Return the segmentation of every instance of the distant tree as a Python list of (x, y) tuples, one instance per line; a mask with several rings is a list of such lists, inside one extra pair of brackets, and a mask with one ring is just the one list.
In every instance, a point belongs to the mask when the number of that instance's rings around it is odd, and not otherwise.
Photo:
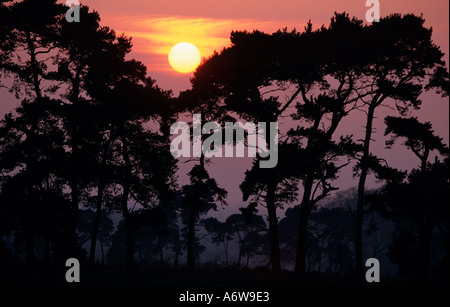
[(230, 223), (238, 237), (239, 243), (238, 268), (241, 266), (241, 258), (246, 256), (246, 267), (249, 267), (250, 258), (255, 255), (267, 255), (269, 246), (267, 243), (268, 232), (267, 231), (267, 226), (262, 216), (256, 214), (258, 211), (255, 203), (250, 203), (248, 207), (240, 207), (241, 215), (232, 215), (226, 219), (228, 223)]
[(309, 244), (315, 244), (319, 247), (319, 240), (321, 243), (319, 253), (324, 253), (325, 255), (319, 254), (318, 261), (319, 266), (318, 269), (320, 271), (321, 265), (325, 265), (325, 263), (322, 264), (322, 259), (328, 259), (328, 267), (324, 270), (335, 273), (340, 272), (346, 274), (351, 273), (353, 265), (352, 259), (351, 244), (353, 240), (353, 227), (354, 222), (351, 215), (346, 208), (338, 207), (331, 208), (321, 207), (321, 208), (312, 213), (311, 216), (312, 227), (311, 232), (316, 232)]
[[(104, 210), (102, 213), (101, 218), (98, 229), (98, 234), (96, 238), (99, 243), (100, 247), (100, 257), (102, 265), (106, 265), (106, 258), (105, 247), (111, 247), (111, 238), (114, 228), (114, 223), (110, 216), (110, 212)], [(82, 213), (77, 224), (77, 228), (79, 235), (79, 239), (82, 244), (91, 240), (92, 230), (92, 225), (93, 225), (97, 215), (95, 211), (88, 209)], [(98, 253), (98, 249), (96, 252)]]
[(203, 164), (201, 163), (194, 166), (189, 173), (190, 183), (182, 188), (184, 198), (183, 199), (183, 207), (182, 212), (183, 222), (186, 226), (187, 265), (189, 273), (193, 272), (195, 265), (195, 251), (194, 251), (196, 239), (195, 230), (201, 216), (207, 213), (211, 210), (217, 210), (217, 204), (226, 204), (225, 199), (227, 192), (218, 186), (216, 180), (210, 177)]
[[(310, 216), (307, 237), (307, 250), (305, 271), (312, 271), (341, 273), (348, 274), (352, 268), (351, 245), (353, 242), (353, 229), (354, 222), (350, 213), (345, 207), (337, 206), (328, 208), (328, 204), (313, 208)], [(300, 208), (298, 205), (286, 211), (286, 215), (280, 222), (280, 239), (282, 243), (285, 260), (295, 262), (295, 250), (297, 243), (297, 236), (291, 233), (298, 231), (298, 216)]]
[(226, 222), (221, 222), (215, 218), (209, 217), (210, 218), (203, 219), (201, 223), (202, 223), (205, 228), (206, 232), (211, 236), (211, 242), (217, 245), (222, 245), (225, 258), (225, 265), (229, 265), (229, 244), (233, 238), (233, 234), (232, 229), (230, 224)]

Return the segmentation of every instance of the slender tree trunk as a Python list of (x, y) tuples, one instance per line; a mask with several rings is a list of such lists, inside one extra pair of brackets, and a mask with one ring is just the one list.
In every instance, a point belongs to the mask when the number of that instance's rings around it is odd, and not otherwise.
[(275, 194), (276, 184), (269, 182), (267, 186), (267, 192), (266, 203), (268, 212), (269, 232), (270, 241), (271, 259), (272, 271), (275, 275), (281, 272), (281, 267), (280, 250), (278, 228), (278, 221), (276, 213)]
[(68, 226), (69, 232), (67, 240), (69, 241), (67, 245), (69, 249), (68, 252), (73, 253), (72, 247), (74, 249), (77, 245), (77, 232), (76, 234), (78, 216), (79, 204), (79, 191), (77, 170), (77, 164), (75, 156), (77, 155), (77, 149), (72, 146), (72, 166), (71, 164), (72, 171), (72, 175), (71, 173), (72, 178), (70, 183), (71, 191), (71, 206), (70, 210), (71, 214), (69, 218), (69, 224)]
[(308, 221), (311, 208), (310, 203), (310, 199), (313, 185), (313, 181), (309, 175), (305, 181), (304, 186), (304, 192), (299, 212), (299, 220), (297, 240), (296, 260), (295, 265), (295, 273), (301, 277), (304, 275), (306, 268), (306, 260), (307, 238), (307, 233)]
[(195, 228), (196, 216), (195, 209), (191, 207), (189, 214), (188, 232), (187, 237), (187, 261), (188, 273), (191, 274), (193, 273), (195, 264), (194, 249), (195, 232)]
[[(276, 212), (276, 193), (277, 183), (273, 179), (273, 169), (266, 169), (265, 174), (267, 182), (266, 199), (266, 204), (268, 213), (269, 233), (271, 260), (272, 273), (277, 274), (281, 272), (281, 266), (280, 249), (278, 227), (278, 220)], [(271, 128), (269, 123), (266, 123), (265, 139), (266, 139), (267, 148), (268, 150), (271, 143)], [(272, 118), (268, 118), (268, 122), (276, 121), (276, 117)]]
[(38, 67), (35, 49), (35, 47), (31, 38), (31, 34), (30, 32), (26, 32), (26, 39), (28, 47), (30, 57), (30, 61), (32, 77), (32, 81), (37, 100), (40, 100), (42, 97), (42, 95), (40, 87), (40, 83), (38, 73)]
[(360, 280), (364, 280), (363, 248), (363, 242), (362, 238), (363, 228), (364, 211), (365, 195), (365, 186), (366, 180), (368, 173), (368, 168), (367, 161), (370, 155), (370, 145), (372, 133), (372, 129), (375, 109), (376, 105), (372, 102), (368, 109), (366, 125), (365, 137), (363, 147), (363, 155), (361, 159), (361, 173), (359, 178), (358, 187), (358, 197), (356, 210), (355, 223), (355, 267), (357, 276)]
[(126, 265), (128, 269), (132, 269), (134, 266), (134, 244), (133, 223), (128, 207), (128, 200), (130, 191), (131, 171), (131, 163), (129, 158), (128, 147), (128, 142), (126, 137), (122, 137), (123, 149), (123, 156), (125, 164), (125, 171), (123, 187), (123, 193), (121, 203), (121, 207), (124, 219), (126, 235)]
[[(96, 214), (94, 222), (93, 229), (91, 237), (91, 243), (89, 259), (90, 265), (94, 264), (95, 260), (95, 252), (99, 226), (101, 221), (102, 209), (102, 205), (104, 193), (105, 185), (106, 185), (105, 180), (105, 174), (102, 172), (99, 177), (98, 192), (96, 206)], [(106, 168), (106, 163), (108, 156), (108, 152), (113, 132), (111, 128), (110, 135), (104, 147), (101, 164), (102, 168)]]
[[(34, 187), (32, 182), (28, 180), (27, 185), (25, 190), (26, 196), (24, 223), (24, 227), (25, 247), (25, 253), (27, 266), (33, 269), (35, 262), (35, 246), (34, 219), (36, 218), (33, 210), (35, 207), (33, 203), (35, 201), (34, 192)], [(26, 132), (27, 140), (29, 141), (27, 145), (27, 171), (30, 172), (33, 166), (33, 152), (32, 143), (28, 140), (33, 139), (33, 135), (35, 130), (35, 125), (36, 124), (32, 123), (31, 129)]]
[[(28, 204), (28, 213), (26, 219), (26, 223), (24, 231), (24, 234), (26, 242), (26, 261), (28, 266), (33, 267), (35, 262), (35, 250), (33, 223), (32, 208), (32, 204)], [(37, 101), (41, 100), (42, 96), (40, 87), (40, 83), (38, 73), (38, 65), (36, 57), (36, 53), (34, 44), (31, 38), (31, 34), (28, 30), (26, 33), (26, 39), (28, 50), (30, 56), (31, 76), (34, 89), (36, 96)], [(32, 163), (33, 149), (29, 146), (27, 156), (27, 167), (31, 167)], [(32, 138), (32, 134), (34, 134), (35, 128), (34, 122), (31, 128), (27, 133), (27, 138)], [(29, 189), (29, 195), (33, 195), (33, 186), (34, 185), (30, 184)]]
[(419, 209), (417, 213), (420, 221), (418, 226), (419, 234), (419, 272), (421, 281), (425, 283), (428, 282), (429, 276), (430, 251), (431, 245), (431, 240), (433, 225), (431, 221), (431, 217), (432, 213), (426, 197), (430, 190), (430, 182), (428, 182), (427, 173), (427, 162), (429, 154), (429, 150), (425, 149), (423, 156), (421, 158), (421, 182), (419, 200)]
[[(197, 221), (198, 215), (197, 209), (195, 208), (195, 204), (191, 204), (190, 208), (188, 220), (187, 246), (187, 263), (188, 273), (191, 274), (193, 273), (195, 266), (194, 244), (195, 242), (195, 225)], [(201, 168), (205, 169), (205, 160), (204, 162), (205, 156), (204, 158), (203, 152), (200, 157), (200, 164)]]
[[(72, 211), (68, 227), (70, 232), (68, 240), (69, 252), (70, 254), (74, 254), (72, 249), (76, 248), (78, 244), (77, 233), (77, 226), (80, 197), (79, 176), (79, 166), (81, 162), (80, 159), (79, 148), (80, 142), (79, 135), (78, 118), (69, 117), (69, 121), (72, 126), (70, 130), (71, 154), (70, 168), (71, 174), (70, 186), (71, 190), (71, 211)], [(72, 84), (72, 90), (70, 100), (73, 105), (77, 104), (79, 97), (79, 72), (77, 71), (75, 79)]]
[(96, 245), (98, 234), (99, 227), (101, 219), (102, 212), (102, 202), (103, 196), (104, 184), (100, 183), (98, 189), (98, 193), (96, 207), (96, 214), (94, 222), (93, 229), (91, 237), (91, 242), (89, 258), (89, 262), (92, 266), (95, 262), (95, 257)]

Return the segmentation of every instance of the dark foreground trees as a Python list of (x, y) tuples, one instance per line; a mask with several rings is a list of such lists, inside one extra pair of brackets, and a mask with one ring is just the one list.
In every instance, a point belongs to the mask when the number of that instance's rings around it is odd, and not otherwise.
[[(66, 23), (64, 16), (66, 8), (52, 0), (0, 1), (0, 60), (1, 86), (6, 87), (20, 99), (20, 107), (4, 117), (0, 124), (0, 259), (27, 263), (31, 266), (37, 262), (61, 263), (69, 257), (88, 258), (93, 267), (99, 260), (106, 265), (120, 264), (132, 268), (138, 265), (170, 265), (176, 268), (183, 262), (191, 273), (205, 258), (200, 257), (204, 249), (220, 246), (219, 263), (224, 266), (251, 267), (257, 263), (270, 263), (272, 272), (280, 273), (285, 263), (302, 276), (308, 271), (330, 272), (362, 276), (367, 250), (363, 243), (364, 231), (374, 232), (374, 223), (364, 223), (365, 214), (376, 204), (379, 211), (396, 228), (388, 255), (399, 266), (401, 275), (410, 272), (424, 279), (435, 276), (430, 267), (448, 268), (449, 249), (448, 192), (448, 146), (431, 130), (431, 126), (409, 115), (421, 105), (421, 92), (432, 88), (445, 95), (448, 91), (448, 74), (439, 49), (431, 40), (431, 30), (426, 28), (423, 17), (392, 15), (368, 26), (344, 13), (334, 15), (329, 25), (314, 30), (310, 22), (303, 31), (283, 29), (271, 34), (242, 31), (231, 32), (231, 46), (215, 53), (198, 68), (192, 80), (192, 87), (177, 98), (158, 87), (143, 64), (129, 58), (132, 47), (130, 39), (100, 25), (99, 15), (81, 6), (81, 23)], [(270, 144), (274, 135), (280, 136), (274, 146), (277, 158), (276, 164), (260, 150), (240, 186), (244, 201), (250, 201), (248, 206), (220, 221), (211, 217), (211, 212), (226, 201), (227, 194), (208, 167), (209, 156), (202, 154), (189, 171), (187, 182), (176, 182), (177, 161), (170, 152), (170, 128), (177, 116), (200, 114), (203, 121), (217, 121), (220, 127), (213, 129), (227, 135), (223, 122), (250, 121), (260, 125), (258, 133), (264, 132), (265, 141)], [(394, 136), (388, 145), (400, 138), (419, 160), (419, 167), (403, 178), (403, 174), (388, 167), (389, 159), (374, 156), (371, 151), (375, 118), (379, 109), (386, 105), (397, 109), (402, 117), (386, 117), (387, 134)], [(354, 162), (358, 182), (357, 203), (341, 207), (325, 202), (339, 184), (341, 169)], [(358, 108), (366, 114), (362, 141), (342, 132), (342, 128)], [(371, 172), (384, 181), (384, 188), (371, 194), (366, 191), (366, 181)], [(262, 215), (255, 214), (261, 206), (266, 207)], [(285, 209), (287, 215), (280, 221), (280, 211)], [(269, 126), (268, 122), (278, 122), (278, 126)]]
[[(203, 93), (200, 97), (206, 101), (223, 101), (229, 110), (237, 112), (243, 119), (258, 122), (276, 121), (292, 105), (297, 104), (298, 111), (295, 119), (302, 123), (282, 142), (295, 143), (299, 150), (298, 156), (289, 160), (291, 167), (281, 172), (282, 176), (293, 176), (302, 180), (303, 194), (300, 206), (296, 269), (300, 273), (305, 271), (306, 239), (308, 217), (315, 203), (333, 190), (329, 180), (337, 179), (337, 173), (343, 165), (336, 164), (338, 156), (354, 155), (359, 149), (359, 202), (356, 210), (355, 249), (355, 258), (358, 275), (362, 274), (362, 232), (366, 178), (372, 158), (369, 148), (373, 129), (372, 125), (375, 109), (384, 102), (393, 103), (404, 115), (409, 106), (417, 108), (420, 103), (419, 96), (423, 89), (436, 88), (445, 94), (447, 75), (440, 50), (431, 42), (431, 31), (423, 26), (423, 19), (412, 15), (401, 16), (394, 15), (366, 27), (358, 19), (350, 19), (346, 14), (335, 14), (329, 27), (313, 31), (310, 23), (303, 33), (285, 30), (269, 35), (259, 32), (233, 32), (231, 38), (232, 46), (213, 56), (200, 66), (193, 80), (193, 89)], [(282, 189), (276, 175), (275, 169), (261, 170), (256, 177), (262, 184), (259, 189), (252, 192), (259, 196), (263, 190), (268, 213), (273, 271), (279, 271), (279, 248), (275, 207), (278, 202), (275, 190)], [(367, 115), (366, 133), (360, 150), (348, 137), (341, 140), (341, 145), (333, 145), (334, 133), (342, 119), (356, 108), (363, 108)], [(290, 94), (284, 103), (280, 102), (280, 93), (290, 88)], [(339, 146), (335, 152), (331, 153), (333, 146)], [(314, 195), (313, 190), (322, 192)], [(246, 180), (244, 187), (251, 183)]]
[[(77, 232), (77, 223), (83, 207), (95, 206), (96, 211), (90, 242), (90, 261), (94, 264), (97, 238), (102, 212), (107, 202), (123, 214), (127, 236), (127, 265), (132, 267), (134, 260), (134, 225), (136, 216), (159, 205), (170, 203), (174, 185), (175, 161), (169, 151), (169, 139), (164, 136), (161, 127), (167, 124), (161, 118), (170, 118), (171, 93), (162, 91), (146, 74), (146, 67), (140, 62), (125, 59), (131, 48), (131, 39), (116, 35), (113, 30), (99, 25), (99, 15), (85, 7), (81, 8), (82, 23), (67, 23), (64, 17), (65, 7), (50, 1), (26, 1), (15, 3), (7, 9), (16, 17), (8, 27), (2, 27), (2, 35), (11, 36), (14, 43), (2, 46), (5, 56), (2, 62), (2, 70), (14, 79), (10, 88), (22, 100), (22, 105), (15, 113), (6, 115), (0, 127), (2, 187), (1, 192), (1, 212), (8, 226), (6, 233), (11, 233), (20, 255), (21, 245), (25, 245), (27, 262), (33, 265), (37, 254), (46, 260), (61, 261), (70, 257), (84, 258)], [(42, 238), (45, 242), (43, 253), (37, 244)]]
[[(443, 143), (441, 138), (435, 135), (430, 123), (421, 123), (415, 117), (407, 118), (387, 117), (385, 121), (387, 126), (386, 134), (391, 135), (391, 139), (386, 144), (391, 148), (397, 139), (404, 139), (403, 143), (420, 161), (418, 168), (411, 171), (406, 182), (399, 184), (392, 184), (387, 186), (388, 200), (389, 207), (392, 211), (391, 216), (395, 222), (398, 232), (394, 237), (394, 243), (390, 249), (389, 254), (393, 261), (399, 265), (400, 274), (417, 277), (423, 282), (428, 282), (430, 275), (430, 265), (432, 260), (440, 257), (431, 257), (435, 252), (432, 248), (432, 239), (437, 237), (444, 249), (444, 255), (439, 265), (440, 269), (448, 267), (448, 253), (449, 249), (448, 228), (450, 220), (448, 215), (449, 187), (448, 172), (449, 164), (449, 151), (447, 146)], [(435, 158), (431, 163), (429, 157), (434, 151), (438, 152), (444, 159)]]
[(443, 54), (438, 47), (432, 41), (431, 37), (432, 31), (424, 26), (424, 18), (412, 15), (393, 15), (382, 19), (366, 29), (365, 35), (370, 38), (371, 45), (369, 49), (365, 49), (364, 53), (369, 55), (368, 61), (362, 65), (363, 71), (361, 82), (365, 85), (359, 95), (366, 97), (362, 101), (365, 105), (365, 109), (367, 114), (362, 154), (360, 158), (358, 175), (359, 179), (358, 186), (358, 203), (356, 211), (355, 246), (355, 263), (358, 276), (363, 279), (362, 229), (363, 227), (365, 195), (365, 183), (370, 168), (370, 164), (373, 159), (370, 149), (374, 127), (373, 122), (376, 110), (385, 105), (389, 105), (398, 110), (400, 114), (406, 115), (410, 109), (418, 109), (421, 103), (420, 95), (424, 90), (435, 89), (444, 95), (448, 94), (448, 74), (443, 59)]

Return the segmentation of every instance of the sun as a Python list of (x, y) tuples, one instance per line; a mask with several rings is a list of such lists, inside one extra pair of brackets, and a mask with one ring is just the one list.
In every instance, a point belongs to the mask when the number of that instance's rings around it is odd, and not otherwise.
[(200, 64), (201, 58), (200, 52), (196, 46), (192, 44), (187, 42), (183, 42), (173, 46), (170, 52), (168, 58), (169, 62), (173, 69), (181, 73), (188, 73), (194, 71), (198, 66)]

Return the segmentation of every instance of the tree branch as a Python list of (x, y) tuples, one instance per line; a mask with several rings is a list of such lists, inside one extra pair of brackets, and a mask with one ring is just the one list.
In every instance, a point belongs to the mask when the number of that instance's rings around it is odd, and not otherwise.
[(35, 55), (41, 54), (45, 54), (50, 52), (52, 50), (58, 47), (56, 46), (51, 46), (48, 50), (44, 51), (39, 51), (35, 52)]
[(301, 91), (301, 86), (299, 86), (296, 91), (291, 97), (285, 105), (278, 111), (276, 115), (278, 116), (284, 112), (290, 104), (291, 104)]

